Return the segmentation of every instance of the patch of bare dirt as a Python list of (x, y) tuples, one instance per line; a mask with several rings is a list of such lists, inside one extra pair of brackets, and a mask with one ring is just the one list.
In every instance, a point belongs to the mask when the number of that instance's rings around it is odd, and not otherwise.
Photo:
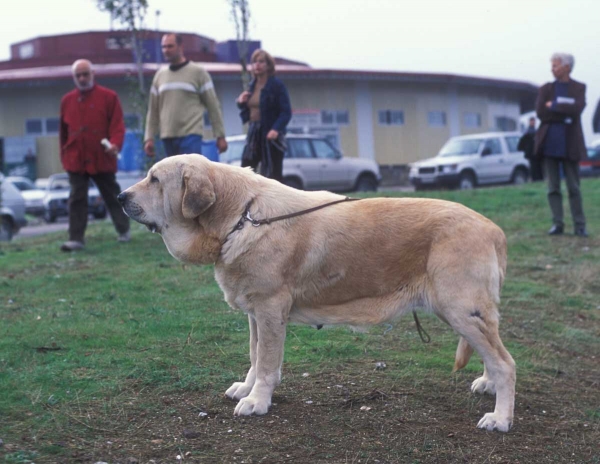
[(265, 417), (233, 418), (235, 403), (219, 395), (225, 386), (206, 392), (183, 392), (170, 395), (158, 395), (146, 388), (133, 388), (116, 402), (81, 405), (78, 410), (61, 411), (69, 420), (32, 437), (24, 429), (13, 442), (6, 440), (0, 453), (15, 457), (17, 450), (37, 451), (36, 463), (93, 463), (100, 462), (128, 464), (165, 463), (421, 463), (569, 463), (600, 462), (600, 423), (598, 415), (598, 380), (590, 366), (575, 375), (562, 373), (535, 378), (520, 378), (517, 387), (514, 428), (507, 434), (477, 430), (475, 425), (484, 413), (494, 410), (494, 398), (470, 394), (469, 387), (473, 374), (464, 373), (440, 379), (425, 375), (420, 378), (394, 378), (394, 369), (379, 372), (364, 364), (340, 365), (336, 370), (305, 376), (300, 372), (288, 372), (273, 398), (273, 407)]

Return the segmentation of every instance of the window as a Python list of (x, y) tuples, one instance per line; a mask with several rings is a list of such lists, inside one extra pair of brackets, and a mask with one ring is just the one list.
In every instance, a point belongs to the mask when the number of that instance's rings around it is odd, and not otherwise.
[(347, 111), (336, 111), (336, 123), (339, 125), (348, 125), (349, 123), (349, 112)]
[(441, 127), (446, 126), (446, 113), (442, 111), (430, 111), (432, 112), (428, 112), (428, 122), (429, 126), (436, 127)]
[(496, 116), (495, 121), (496, 129), (500, 131), (512, 131), (516, 130), (517, 126), (517, 122), (513, 119), (505, 116)]
[(310, 145), (309, 139), (288, 139), (290, 158), (312, 158), (312, 151)]
[(59, 118), (47, 118), (45, 121), (45, 132), (48, 134), (56, 134), (59, 132), (60, 122)]
[(54, 134), (58, 134), (60, 129), (60, 119), (55, 117), (50, 118), (40, 119), (30, 119), (26, 120), (25, 127), (25, 135), (37, 135)]
[(347, 110), (343, 111), (339, 110), (335, 111), (325, 110), (321, 110), (321, 120), (322, 124), (327, 125), (349, 125), (349, 113)]
[(27, 119), (26, 122), (25, 133), (28, 135), (38, 135), (43, 134), (43, 128), (42, 119)]
[(315, 154), (317, 158), (321, 158), (332, 159), (336, 158), (338, 156), (336, 151), (329, 143), (324, 140), (313, 140), (312, 143)]
[(404, 125), (404, 115), (403, 111), (395, 110), (379, 110), (378, 115), (379, 125)]
[(506, 137), (505, 140), (507, 144), (509, 152), (513, 153), (514, 152), (519, 152), (518, 148), (519, 138), (518, 136), (512, 136), (510, 137)]
[(502, 150), (501, 146), (500, 139), (496, 138), (491, 139), (485, 140), (484, 145), (482, 149), (482, 154), (485, 150), (487, 156), (488, 155), (501, 154)]
[(467, 127), (481, 127), (481, 114), (477, 113), (468, 112), (464, 114), (464, 125)]

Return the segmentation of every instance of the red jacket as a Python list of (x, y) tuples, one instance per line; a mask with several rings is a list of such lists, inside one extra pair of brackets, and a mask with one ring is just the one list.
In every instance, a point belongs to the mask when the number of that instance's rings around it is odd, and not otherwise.
[(90, 91), (82, 92), (76, 89), (66, 94), (61, 100), (60, 115), (61, 119), (60, 130), (60, 145), (61, 161), (64, 169), (69, 172), (94, 174), (98, 173), (117, 172), (117, 160), (115, 156), (106, 153), (104, 148), (101, 144), (101, 139), (106, 138), (114, 145), (121, 149), (124, 141), (125, 129), (122, 109), (117, 95), (114, 91), (95, 84)]

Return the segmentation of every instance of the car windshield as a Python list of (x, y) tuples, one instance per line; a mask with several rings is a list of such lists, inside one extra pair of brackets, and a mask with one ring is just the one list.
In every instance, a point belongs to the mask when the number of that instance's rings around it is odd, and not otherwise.
[(477, 154), (479, 151), (480, 144), (484, 141), (480, 139), (451, 139), (443, 146), (438, 155), (440, 157), (459, 156), (463, 156)]
[(25, 181), (21, 181), (19, 180), (17, 181), (13, 181), (13, 184), (21, 191), (33, 190), (35, 189), (32, 185)]
[(228, 148), (226, 152), (221, 155), (223, 161), (228, 162), (238, 161), (241, 160), (245, 144), (245, 141), (232, 141), (228, 143)]
[(68, 190), (70, 187), (69, 183), (68, 178), (58, 178), (54, 179), (51, 179), (48, 185), (48, 190)]

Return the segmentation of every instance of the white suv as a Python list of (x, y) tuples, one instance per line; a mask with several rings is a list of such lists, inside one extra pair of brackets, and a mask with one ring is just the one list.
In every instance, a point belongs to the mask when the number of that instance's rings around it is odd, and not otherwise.
[[(283, 183), (294, 188), (306, 190), (355, 191), (377, 191), (381, 176), (378, 164), (374, 160), (354, 158), (345, 158), (326, 138), (314, 135), (302, 134), (286, 134), (287, 148), (283, 164)], [(246, 135), (227, 137), (228, 150), (220, 155), (220, 160), (225, 163), (240, 165), (242, 153), (245, 145)]]
[(450, 138), (435, 157), (410, 164), (409, 179), (418, 191), (430, 187), (444, 187), (466, 189), (471, 189), (478, 185), (502, 183), (510, 183), (521, 184), (527, 182), (529, 174), (529, 163), (522, 152), (517, 150), (518, 141), (522, 135), (518, 132), (491, 132)]

